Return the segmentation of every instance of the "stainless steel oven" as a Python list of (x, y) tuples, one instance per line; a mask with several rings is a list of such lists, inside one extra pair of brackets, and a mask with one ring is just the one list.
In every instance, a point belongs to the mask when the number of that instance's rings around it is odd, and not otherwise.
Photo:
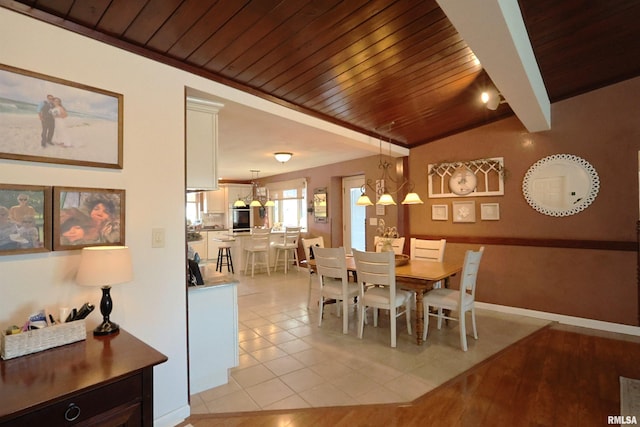
[(235, 208), (232, 210), (233, 220), (233, 231), (248, 231), (251, 229), (250, 220), (250, 208)]

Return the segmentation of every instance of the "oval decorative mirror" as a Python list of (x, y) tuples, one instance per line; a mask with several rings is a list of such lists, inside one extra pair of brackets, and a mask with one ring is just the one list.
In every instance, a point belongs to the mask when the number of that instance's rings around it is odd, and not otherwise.
[(542, 214), (558, 217), (573, 215), (587, 208), (595, 199), (599, 190), (599, 178), (595, 169), (589, 162), (575, 155), (563, 154), (558, 154), (543, 158), (531, 166), (525, 175), (522, 186), (523, 194), (530, 206)]

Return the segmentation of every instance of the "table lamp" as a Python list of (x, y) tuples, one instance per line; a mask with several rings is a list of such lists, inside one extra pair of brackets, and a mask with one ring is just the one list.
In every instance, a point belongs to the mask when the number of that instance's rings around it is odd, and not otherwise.
[(100, 309), (104, 322), (94, 329), (94, 335), (108, 335), (119, 331), (119, 326), (108, 318), (114, 306), (110, 294), (111, 285), (129, 282), (133, 279), (133, 271), (129, 248), (125, 246), (96, 246), (82, 248), (80, 264), (75, 281), (82, 286), (101, 286), (102, 292), (102, 298), (100, 304)]

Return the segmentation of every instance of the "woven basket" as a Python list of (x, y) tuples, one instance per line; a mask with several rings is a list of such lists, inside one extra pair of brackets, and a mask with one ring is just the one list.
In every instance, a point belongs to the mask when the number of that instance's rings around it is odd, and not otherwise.
[(41, 351), (86, 339), (86, 328), (84, 319), (25, 332), (13, 335), (7, 335), (3, 331), (0, 343), (0, 356), (5, 360)]

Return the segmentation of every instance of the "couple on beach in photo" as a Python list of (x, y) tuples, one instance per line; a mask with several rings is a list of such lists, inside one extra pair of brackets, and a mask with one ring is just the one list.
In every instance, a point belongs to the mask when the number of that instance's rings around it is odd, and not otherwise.
[[(46, 98), (40, 105), (38, 109), (38, 115), (41, 121), (42, 128), (41, 139), (41, 145), (44, 149), (49, 145), (53, 145), (57, 144), (66, 147), (71, 147), (72, 145), (68, 132), (65, 120), (68, 114), (62, 103), (61, 99), (49, 94)], [(54, 141), (54, 133), (55, 135), (55, 144)]]

